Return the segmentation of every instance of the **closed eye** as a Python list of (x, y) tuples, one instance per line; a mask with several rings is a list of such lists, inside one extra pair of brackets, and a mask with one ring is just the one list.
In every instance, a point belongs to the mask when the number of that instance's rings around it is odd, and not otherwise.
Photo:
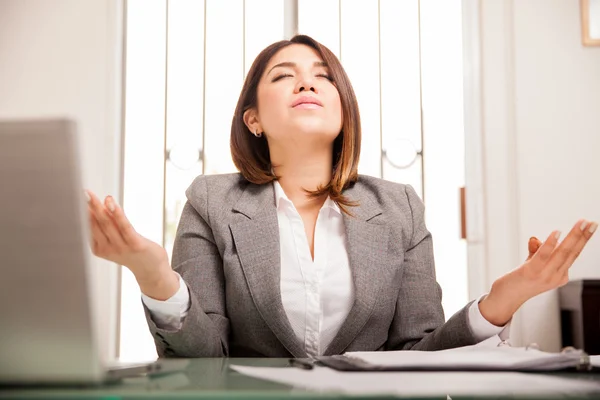
[[(272, 82), (276, 82), (284, 78), (289, 77), (293, 77), (293, 75), (285, 73), (277, 76), (272, 79)], [(330, 75), (326, 74), (318, 74), (315, 76), (324, 78), (330, 81), (331, 82), (333, 82), (333, 78)]]
[(272, 82), (276, 82), (284, 78), (289, 77), (293, 77), (293, 75), (289, 74), (282, 74), (277, 76), (272, 79)]

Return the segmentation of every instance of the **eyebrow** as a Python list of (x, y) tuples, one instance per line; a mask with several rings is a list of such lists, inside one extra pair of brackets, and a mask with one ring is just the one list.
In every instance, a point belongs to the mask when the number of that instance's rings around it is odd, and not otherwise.
[[(297, 67), (297, 64), (293, 62), (282, 62), (278, 64), (277, 64), (270, 69), (267, 74), (267, 75), (276, 68), (281, 68), (286, 67), (293, 68)], [(322, 61), (318, 61), (313, 64), (314, 67), (328, 67), (327, 63), (326, 63)]]

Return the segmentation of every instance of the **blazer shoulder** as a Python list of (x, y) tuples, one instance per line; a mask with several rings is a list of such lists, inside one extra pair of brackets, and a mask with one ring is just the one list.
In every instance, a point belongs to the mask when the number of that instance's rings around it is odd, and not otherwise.
[(249, 182), (239, 173), (231, 173), (229, 174), (201, 175), (196, 177), (185, 192), (188, 201), (203, 217), (211, 208), (224, 209), (234, 204), (244, 191)]
[(361, 187), (361, 189), (370, 193), (375, 198), (376, 202), (385, 208), (390, 207), (409, 206), (416, 201), (419, 202), (420, 200), (414, 188), (409, 184), (398, 183), (375, 177), (366, 175), (359, 175), (358, 181), (354, 184)]
[(360, 192), (367, 194), (362, 197), (368, 199), (369, 207), (372, 207), (373, 203), (383, 212), (377, 218), (382, 219), (387, 223), (391, 223), (395, 228), (399, 228), (404, 232), (403, 237), (403, 242), (406, 249), (414, 246), (416, 236), (418, 241), (427, 236), (428, 232), (424, 223), (424, 206), (423, 202), (411, 185), (394, 182), (374, 177), (361, 175), (355, 185), (359, 187)]

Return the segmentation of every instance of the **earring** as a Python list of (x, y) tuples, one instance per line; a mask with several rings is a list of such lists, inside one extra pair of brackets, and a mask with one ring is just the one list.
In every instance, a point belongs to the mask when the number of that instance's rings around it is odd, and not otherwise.
[(257, 131), (259, 130), (257, 128), (254, 132), (254, 136), (258, 138), (260, 138), (262, 135), (262, 133)]

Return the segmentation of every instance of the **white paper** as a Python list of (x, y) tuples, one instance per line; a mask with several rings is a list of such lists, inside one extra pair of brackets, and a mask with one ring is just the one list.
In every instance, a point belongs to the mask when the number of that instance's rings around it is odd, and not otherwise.
[(592, 366), (600, 368), (600, 355), (596, 355), (594, 356), (590, 356), (590, 359)]
[(507, 346), (498, 347), (478, 346), (469, 346), (439, 351), (397, 351), (375, 352), (350, 352), (345, 355), (362, 360), (374, 365), (412, 369), (440, 368), (445, 369), (494, 369), (519, 370), (524, 368), (538, 370), (556, 370), (574, 366), (581, 359), (579, 354), (548, 353), (533, 349), (518, 348)]
[(577, 394), (594, 392), (600, 394), (600, 383), (576, 378), (566, 378), (528, 373), (504, 372), (342, 372), (323, 367), (316, 367), (311, 370), (303, 370), (299, 368), (273, 368), (240, 366), (232, 365), (230, 368), (242, 374), (256, 378), (288, 385), (295, 389), (358, 395), (431, 396), (447, 395), (452, 396), (513, 395), (549, 395), (556, 396), (563, 394), (570, 396)]

